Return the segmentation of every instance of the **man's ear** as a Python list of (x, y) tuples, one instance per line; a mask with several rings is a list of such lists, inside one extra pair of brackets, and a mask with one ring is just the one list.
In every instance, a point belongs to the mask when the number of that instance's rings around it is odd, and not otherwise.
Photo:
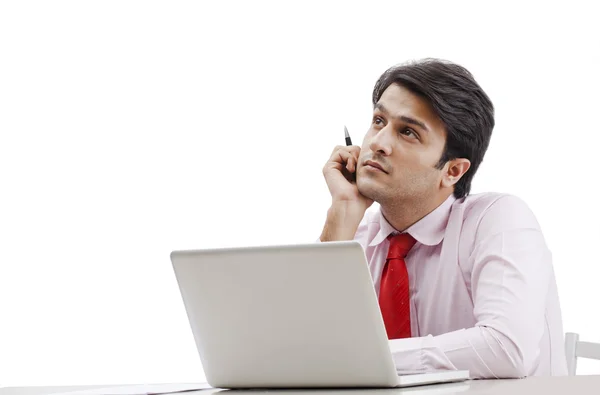
[(467, 171), (470, 167), (470, 160), (463, 158), (458, 158), (447, 162), (444, 167), (444, 171), (441, 183), (443, 187), (450, 187), (454, 186)]

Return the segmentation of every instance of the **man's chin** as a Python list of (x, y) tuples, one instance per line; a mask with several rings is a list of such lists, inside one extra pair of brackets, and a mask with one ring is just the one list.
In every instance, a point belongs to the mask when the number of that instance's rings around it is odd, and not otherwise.
[(359, 180), (357, 183), (357, 187), (360, 194), (372, 200), (377, 201), (376, 197), (380, 195), (377, 192), (378, 188), (369, 180)]

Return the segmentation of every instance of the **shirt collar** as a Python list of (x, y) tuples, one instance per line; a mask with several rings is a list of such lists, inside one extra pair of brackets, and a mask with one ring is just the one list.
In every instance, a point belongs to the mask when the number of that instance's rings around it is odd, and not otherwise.
[[(452, 205), (456, 199), (452, 193), (444, 202), (431, 212), (411, 226), (405, 232), (410, 234), (420, 243), (425, 245), (432, 246), (439, 244), (444, 239), (445, 230)], [(379, 224), (379, 230), (368, 246), (375, 246), (381, 243), (392, 233), (399, 233), (385, 218), (379, 209), (377, 213)]]

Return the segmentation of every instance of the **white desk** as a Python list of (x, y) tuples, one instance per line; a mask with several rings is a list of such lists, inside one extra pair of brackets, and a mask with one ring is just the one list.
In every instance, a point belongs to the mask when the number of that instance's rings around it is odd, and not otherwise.
[[(251, 395), (404, 395), (409, 394), (414, 395), (441, 394), (490, 395), (530, 395), (534, 394), (555, 395), (600, 395), (600, 375), (583, 375), (579, 376), (553, 377), (534, 377), (518, 380), (477, 380), (460, 383), (399, 389), (384, 389), (364, 390), (360, 389), (344, 390), (303, 390), (233, 391), (214, 389), (179, 393), (183, 395), (211, 395), (220, 391), (220, 395), (239, 395), (241, 391)], [(0, 389), (0, 395), (44, 395), (53, 393), (105, 387), (110, 387), (110, 385), (98, 385), (96, 386), (10, 387)]]

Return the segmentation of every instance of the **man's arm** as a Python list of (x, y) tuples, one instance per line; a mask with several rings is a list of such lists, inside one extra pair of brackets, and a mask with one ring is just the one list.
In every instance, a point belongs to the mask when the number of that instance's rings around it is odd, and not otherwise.
[(498, 200), (486, 213), (478, 228), (475, 246), (471, 256), (473, 267), (471, 280), (475, 315), (477, 323), (474, 327), (440, 335), (389, 341), (397, 370), (469, 369), (473, 378), (516, 378), (528, 376), (537, 365), (539, 354), (539, 345), (545, 329), (545, 301), (552, 271), (550, 255), (536, 220), (524, 203), (513, 197), (505, 197)]
[(356, 183), (353, 178), (353, 174), (357, 171), (360, 151), (358, 146), (337, 146), (323, 168), (323, 174), (332, 198), (332, 204), (328, 210), (326, 222), (320, 237), (321, 242), (333, 241), (352, 240), (366, 211), (374, 201), (360, 194)]

